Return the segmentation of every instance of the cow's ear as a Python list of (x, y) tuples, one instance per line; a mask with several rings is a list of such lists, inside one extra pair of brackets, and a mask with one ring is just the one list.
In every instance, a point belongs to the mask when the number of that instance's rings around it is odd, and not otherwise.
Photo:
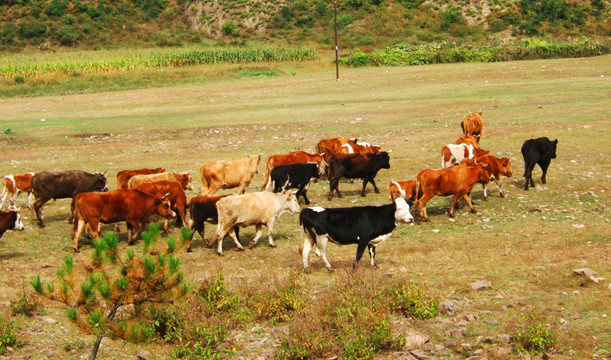
[(555, 141), (554, 139), (554, 144), (558, 144), (558, 139), (556, 139)]

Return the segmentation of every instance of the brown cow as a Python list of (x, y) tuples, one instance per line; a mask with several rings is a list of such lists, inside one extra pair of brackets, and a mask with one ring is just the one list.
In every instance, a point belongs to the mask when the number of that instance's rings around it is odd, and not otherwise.
[[(126, 221), (128, 229), (128, 244), (133, 244), (152, 214), (156, 213), (163, 217), (172, 217), (176, 215), (172, 210), (168, 199), (169, 193), (164, 196), (148, 194), (138, 189), (119, 189), (103, 193), (90, 192), (78, 194), (75, 199), (75, 217), (73, 238), (75, 252), (78, 252), (79, 237), (87, 223), (90, 228), (90, 235), (94, 238), (98, 238), (100, 223), (112, 223)], [(132, 227), (135, 231), (132, 237)]]
[[(183, 225), (181, 226), (189, 227), (186, 221), (186, 216), (187, 198), (181, 184), (175, 181), (170, 181), (165, 180), (152, 183), (146, 183), (139, 186), (136, 188), (142, 191), (151, 194), (159, 195), (170, 194), (167, 198), (170, 202), (172, 210), (177, 214), (176, 221), (177, 226)], [(168, 233), (168, 219), (165, 219), (164, 224), (164, 231)]]
[(442, 162), (442, 168), (444, 168), (460, 164), (464, 159), (472, 159), (489, 153), (489, 151), (477, 148), (471, 145), (463, 144), (449, 144), (444, 146), (441, 150)]
[(322, 155), (318, 154), (310, 154), (306, 152), (302, 151), (297, 151), (287, 154), (273, 155), (268, 158), (266, 167), (267, 169), (265, 181), (261, 189), (267, 190), (271, 181), (271, 172), (275, 167), (296, 164), (301, 163), (299, 164), (316, 163), (319, 170), (322, 162)]
[[(495, 156), (490, 154), (486, 154), (476, 158), (478, 163), (484, 165), (488, 165), (489, 172), (491, 172), (492, 178), (500, 190), (500, 197), (505, 197), (504, 192), (500, 182), (500, 178), (502, 174), (502, 176), (511, 177), (512, 175), (510, 163), (509, 159), (505, 157), (500, 159)], [(484, 192), (484, 199), (487, 199), (487, 191), (486, 184), (482, 183), (483, 188)]]
[(408, 200), (415, 201), (416, 197), (416, 180), (412, 180), (400, 181), (396, 182), (391, 180), (391, 181), (388, 185), (388, 193), (391, 204), (392, 202), (393, 204), (396, 198), (400, 197), (408, 201)]
[(164, 172), (155, 174), (141, 175), (136, 175), (129, 179), (128, 184), (128, 188), (136, 188), (146, 183), (151, 183), (161, 181), (176, 181), (180, 183), (184, 190), (192, 190), (193, 188), (191, 183), (192, 179), (189, 170), (188, 172), (174, 173), (168, 173)]
[(479, 148), (478, 143), (478, 138), (475, 136), (470, 136), (466, 137), (461, 137), (456, 139), (453, 143), (454, 144), (461, 144), (472, 145), (475, 149)]
[(324, 161), (326, 165), (328, 165), (331, 157), (336, 154), (340, 153), (342, 145), (347, 144), (357, 145), (357, 139), (349, 139), (341, 137), (336, 137), (338, 138), (324, 139), (319, 141), (316, 146), (316, 151), (323, 156)]
[(11, 204), (10, 209), (18, 210), (15, 204), (16, 197), (22, 192), (27, 192), (28, 196), (28, 200), (27, 204), (28, 208), (32, 209), (32, 201), (34, 197), (31, 187), (31, 179), (36, 174), (32, 173), (25, 173), (27, 174), (13, 175), (8, 175), (4, 177), (4, 187), (0, 196), (2, 199), (0, 205), (0, 210), (3, 207), (6, 199), (8, 197)]
[(203, 164), (200, 169), (203, 187), (202, 191), (200, 195), (212, 196), (220, 189), (226, 189), (238, 187), (237, 194), (243, 194), (245, 190), (249, 185), (255, 174), (258, 173), (258, 165), (262, 156), (259, 155), (246, 158), (236, 158), (220, 161), (209, 161)]
[(339, 180), (343, 177), (350, 179), (354, 179), (358, 178), (363, 179), (363, 187), (361, 192), (361, 196), (366, 196), (365, 190), (368, 182), (372, 184), (376, 193), (380, 193), (374, 179), (380, 169), (390, 169), (389, 156), (387, 152), (382, 153), (354, 154), (337, 154), (330, 159), (328, 175), (330, 183), (328, 200), (332, 199), (334, 189), (340, 199), (342, 196), (338, 186)]
[(363, 154), (370, 153), (379, 153), (380, 147), (379, 145), (372, 145), (368, 143), (346, 143), (341, 146), (338, 153), (347, 154), (359, 153)]
[(475, 112), (467, 115), (462, 119), (461, 124), (461, 129), (462, 127), (464, 137), (475, 136), (477, 139), (477, 143), (479, 144), (482, 132), (483, 127), (482, 112)]
[(425, 169), (419, 172), (417, 176), (417, 195), (422, 195), (416, 201), (414, 206), (418, 205), (420, 209), (420, 216), (425, 221), (429, 221), (426, 209), (426, 204), (433, 196), (438, 195), (443, 196), (454, 195), (450, 211), (450, 216), (454, 218), (454, 209), (459, 198), (463, 197), (473, 212), (476, 212), (469, 195), (474, 185), (478, 183), (486, 183), (490, 181), (490, 172), (487, 167), (479, 164), (473, 167), (462, 165), (441, 169)]
[(128, 182), (130, 178), (136, 175), (147, 175), (152, 174), (161, 173), (165, 172), (165, 169), (159, 167), (154, 169), (144, 168), (140, 169), (126, 170), (119, 171), (116, 176), (117, 178), (117, 188), (124, 189), (128, 188)]
[(0, 239), (4, 233), (8, 230), (14, 230), (23, 231), (24, 227), (21, 221), (20, 216), (17, 211), (13, 210), (7, 211), (0, 211)]

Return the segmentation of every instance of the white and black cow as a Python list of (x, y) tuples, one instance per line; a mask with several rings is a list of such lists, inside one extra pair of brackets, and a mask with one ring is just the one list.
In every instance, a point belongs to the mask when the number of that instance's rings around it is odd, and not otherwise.
[(319, 179), (319, 171), (317, 163), (309, 163), (305, 164), (299, 163), (282, 166), (278, 166), (272, 169), (270, 177), (274, 188), (273, 192), (276, 193), (283, 192), (289, 189), (297, 188), (296, 197), (303, 196), (306, 205), (311, 203), (307, 197), (307, 188), (312, 178)]
[(380, 206), (372, 206), (337, 208), (312, 207), (303, 209), (300, 214), (300, 221), (304, 234), (304, 240), (299, 250), (302, 255), (304, 269), (308, 268), (308, 258), (310, 250), (316, 245), (316, 255), (320, 257), (329, 271), (333, 270), (325, 255), (327, 244), (330, 241), (339, 245), (357, 244), (356, 260), (353, 265), (354, 269), (368, 246), (371, 261), (371, 265), (375, 267), (375, 247), (390, 237), (397, 224), (413, 222), (413, 218), (409, 210), (409, 206), (403, 198), (399, 197), (395, 199), (394, 203)]
[(543, 184), (546, 184), (546, 175), (548, 167), (552, 159), (556, 158), (556, 151), (558, 140), (551, 141), (546, 137), (542, 137), (535, 139), (530, 139), (525, 141), (521, 149), (525, 164), (524, 179), (525, 177), (525, 190), (528, 190), (529, 182), (531, 187), (535, 186), (532, 178), (532, 174), (535, 164), (538, 164), (542, 170), (542, 175), (541, 180)]

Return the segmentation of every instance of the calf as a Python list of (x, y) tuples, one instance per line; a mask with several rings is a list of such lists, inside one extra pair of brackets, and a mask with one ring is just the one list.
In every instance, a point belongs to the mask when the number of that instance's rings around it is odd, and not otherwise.
[(4, 205), (6, 198), (8, 197), (11, 204), (10, 209), (18, 210), (15, 204), (16, 197), (22, 192), (26, 192), (28, 194), (27, 203), (28, 208), (32, 209), (32, 201), (34, 197), (31, 187), (31, 183), (32, 177), (36, 174), (32, 173), (25, 173), (27, 174), (13, 175), (8, 175), (4, 177), (4, 187), (0, 196), (2, 199), (0, 205), (0, 211)]
[[(215, 204), (222, 198), (233, 195), (226, 194), (228, 195), (212, 196), (197, 196), (191, 199), (188, 205), (191, 219), (190, 221), (191, 229), (196, 230), (203, 239), (206, 246), (212, 246), (205, 240), (204, 223), (207, 222), (214, 224), (218, 224), (218, 212)], [(236, 237), (239, 242), (239, 227), (235, 227)], [(190, 253), (192, 240), (190, 240), (186, 250)]]
[(535, 186), (532, 178), (532, 174), (535, 164), (538, 164), (542, 170), (542, 176), (541, 178), (542, 184), (546, 184), (546, 175), (548, 167), (552, 159), (556, 158), (556, 152), (558, 140), (551, 141), (546, 137), (541, 137), (541, 138), (526, 140), (521, 149), (525, 164), (524, 176), (525, 180), (525, 190), (528, 190), (529, 182), (531, 187)]
[(391, 181), (388, 185), (388, 193), (391, 204), (395, 201), (395, 199), (400, 197), (408, 201), (415, 201), (416, 197), (416, 180), (412, 180), (400, 181), (396, 182), (391, 180)]
[(305, 200), (305, 204), (311, 204), (307, 196), (307, 188), (312, 178), (318, 179), (319, 177), (318, 165), (314, 163), (308, 164), (295, 164), (275, 167), (271, 172), (272, 183), (274, 188), (273, 193), (285, 192), (288, 189), (298, 188), (296, 194), (297, 200), (301, 194)]
[[(491, 174), (491, 180), (493, 180), (499, 188), (500, 192), (500, 197), (505, 197), (504, 192), (500, 182), (500, 177), (502, 176), (511, 177), (512, 175), (510, 161), (509, 159), (505, 157), (500, 159), (495, 156), (490, 154), (486, 154), (477, 158), (477, 163), (487, 166)], [(487, 188), (486, 183), (482, 183), (484, 194), (484, 199), (487, 200)]]
[(371, 206), (340, 208), (330, 208), (314, 207), (303, 209), (300, 214), (300, 224), (304, 233), (304, 239), (299, 251), (302, 256), (304, 269), (308, 268), (308, 255), (313, 246), (317, 245), (316, 253), (322, 260), (329, 271), (333, 270), (326, 257), (326, 246), (329, 241), (339, 245), (357, 244), (356, 258), (352, 268), (356, 267), (363, 254), (366, 247), (368, 247), (371, 261), (371, 265), (375, 267), (375, 250), (378, 245), (389, 238), (396, 226), (400, 223), (407, 223), (414, 220), (409, 211), (409, 206), (402, 197), (397, 197), (393, 204), (378, 206)]
[(340, 199), (342, 196), (338, 187), (339, 181), (343, 176), (349, 179), (354, 179), (358, 178), (363, 179), (363, 186), (361, 195), (365, 197), (365, 191), (368, 181), (372, 184), (376, 193), (380, 193), (376, 185), (374, 179), (377, 173), (381, 169), (386, 169), (390, 168), (389, 160), (389, 156), (387, 152), (380, 153), (354, 154), (339, 154), (332, 157), (329, 166), (329, 171), (330, 191), (328, 197), (331, 201), (334, 189)]
[(447, 168), (434, 170), (430, 169), (426, 169), (419, 172), (417, 176), (417, 199), (414, 206), (418, 205), (420, 209), (420, 217), (429, 222), (429, 219), (426, 210), (426, 203), (435, 195), (445, 196), (450, 195), (454, 195), (450, 211), (450, 216), (454, 218), (454, 209), (459, 198), (463, 197), (473, 212), (476, 212), (469, 195), (474, 185), (478, 183), (486, 183), (490, 181), (491, 173), (488, 171), (487, 166), (478, 165), (472, 167), (463, 165), (455, 166)]
[(25, 230), (21, 220), (20, 216), (16, 210), (2, 211), (0, 209), (0, 239), (7, 230), (16, 230), (20, 231)]
[[(112, 223), (126, 221), (128, 230), (128, 241), (130, 245), (134, 243), (151, 215), (155, 213), (163, 217), (172, 217), (176, 215), (172, 210), (168, 198), (169, 194), (162, 196), (149, 194), (137, 189), (119, 189), (113, 191), (102, 193), (87, 192), (78, 194), (75, 199), (75, 217), (73, 237), (75, 252), (79, 252), (78, 245), (80, 235), (88, 223), (90, 228), (90, 235), (94, 238), (98, 237), (100, 223)], [(135, 231), (132, 237), (132, 227)]]
[[(137, 189), (150, 194), (159, 195), (170, 194), (167, 198), (170, 202), (171, 208), (176, 214), (176, 225), (188, 227), (186, 220), (186, 216), (187, 198), (185, 193), (181, 184), (176, 181), (170, 181), (165, 180), (151, 183), (146, 183), (137, 187)], [(168, 219), (165, 219), (164, 224), (164, 230), (167, 234), (168, 230)]]
[(272, 236), (274, 223), (279, 216), (288, 211), (296, 213), (300, 210), (297, 200), (294, 194), (289, 192), (280, 194), (275, 194), (267, 192), (257, 192), (248, 194), (225, 197), (217, 201), (218, 220), (218, 224), (216, 232), (211, 242), (213, 245), (218, 239), (218, 246), (217, 251), (218, 255), (222, 255), (222, 242), (225, 235), (229, 234), (240, 251), (244, 249), (238, 240), (234, 230), (236, 226), (246, 227), (255, 224), (257, 232), (255, 237), (251, 242), (249, 246), (251, 248), (255, 245), (262, 234), (262, 225), (266, 226), (268, 230), (268, 239), (270, 247), (275, 247)]

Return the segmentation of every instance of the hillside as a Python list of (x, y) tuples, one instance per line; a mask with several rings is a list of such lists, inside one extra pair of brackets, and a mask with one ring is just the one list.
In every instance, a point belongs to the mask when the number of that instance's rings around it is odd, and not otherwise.
[[(251, 43), (305, 45), (323, 49), (333, 47), (333, 2), (316, 0), (232, 0), (228, 1), (212, 0), (189, 1), (185, 0), (131, 0), (115, 1), (93, 0), (1, 0), (0, 5), (0, 49), (14, 51), (32, 48), (47, 50), (65, 47), (89, 49), (122, 47), (175, 46), (197, 43), (213, 46), (253, 44)], [(610, 0), (397, 0), (338, 0), (339, 41), (343, 48), (360, 48), (365, 51), (398, 43), (418, 44), (434, 41), (478, 42), (492, 40), (505, 41), (526, 37), (545, 37), (565, 40), (569, 37), (589, 36), (606, 40), (611, 36)]]

